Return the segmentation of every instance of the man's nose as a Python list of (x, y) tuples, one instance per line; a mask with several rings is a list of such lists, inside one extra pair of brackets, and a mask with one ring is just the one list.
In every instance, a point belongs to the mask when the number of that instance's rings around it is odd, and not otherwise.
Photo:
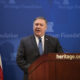
[(39, 23), (37, 26), (39, 29), (41, 27)]

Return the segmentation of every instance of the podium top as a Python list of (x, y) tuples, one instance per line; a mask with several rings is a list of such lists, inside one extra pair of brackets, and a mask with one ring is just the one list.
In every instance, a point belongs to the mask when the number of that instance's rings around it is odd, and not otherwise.
[(29, 74), (32, 72), (38, 67), (42, 64), (46, 62), (55, 61), (53, 62), (58, 61), (80, 61), (80, 53), (48, 53), (50, 54), (45, 54), (39, 57), (36, 61), (31, 64), (28, 70)]

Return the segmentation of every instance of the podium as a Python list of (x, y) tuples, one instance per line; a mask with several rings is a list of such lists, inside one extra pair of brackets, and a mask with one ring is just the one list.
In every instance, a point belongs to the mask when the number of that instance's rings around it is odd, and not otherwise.
[(39, 58), (34, 62), (32, 63), (28, 70), (29, 76), (28, 74), (28, 79), (31, 80), (80, 80), (80, 53), (74, 53), (76, 54), (70, 53), (60, 53), (62, 54), (55, 53), (57, 54), (53, 53), (51, 53), (44, 55), (40, 56), (40, 58)]

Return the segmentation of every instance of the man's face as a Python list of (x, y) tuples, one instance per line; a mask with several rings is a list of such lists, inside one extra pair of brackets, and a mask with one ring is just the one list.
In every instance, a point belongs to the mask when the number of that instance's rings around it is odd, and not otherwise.
[(34, 34), (38, 37), (40, 37), (44, 35), (47, 28), (47, 25), (44, 19), (38, 19), (36, 20), (35, 20), (33, 24), (33, 28)]

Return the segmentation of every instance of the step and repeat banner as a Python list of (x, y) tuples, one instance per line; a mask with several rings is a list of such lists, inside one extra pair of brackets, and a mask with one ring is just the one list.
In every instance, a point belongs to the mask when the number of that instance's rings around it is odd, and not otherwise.
[(62, 46), (65, 53), (80, 53), (80, 0), (0, 0), (0, 53), (2, 58), (2, 62), (3, 70), (4, 80), (22, 80), (23, 76), (23, 73), (17, 65), (16, 62), (16, 57), (17, 51), (20, 41), (21, 38), (27, 36), (32, 35), (33, 33), (33, 21), (36, 17), (41, 16), (45, 17), (47, 19), (48, 23), (48, 31), (47, 29), (46, 34), (57, 37), (59, 40)]

